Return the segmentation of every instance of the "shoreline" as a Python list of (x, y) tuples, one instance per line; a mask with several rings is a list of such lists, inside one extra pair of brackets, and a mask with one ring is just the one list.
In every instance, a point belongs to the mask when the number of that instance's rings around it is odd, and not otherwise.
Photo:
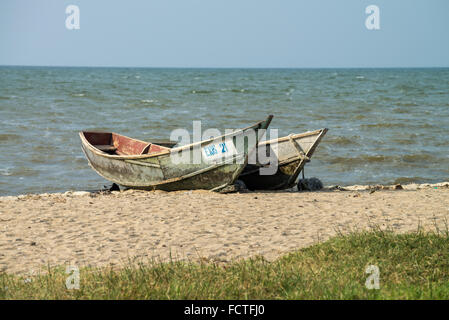
[[(253, 191), (249, 190), (245, 190), (231, 193), (275, 193), (298, 192), (315, 192), (338, 191), (366, 191), (389, 190), (406, 190), (413, 191), (431, 188), (449, 188), (449, 181), (442, 181), (444, 182), (419, 184), (417, 183), (401, 184), (381, 185), (383, 184), (367, 185), (354, 185), (346, 186), (334, 185), (324, 186), (321, 190), (309, 191), (298, 191), (296, 187), (283, 190), (257, 190)], [(18, 199), (31, 198), (38, 196), (40, 197), (57, 196), (84, 196), (94, 194), (106, 194), (111, 193), (116, 194), (137, 192), (142, 190), (132, 189), (128, 189), (117, 191), (111, 191), (108, 189), (101, 189), (97, 190), (70, 190), (63, 192), (45, 193), (30, 193), (15, 195), (0, 195), (0, 201), (14, 200)], [(207, 190), (181, 190), (177, 191), (170, 191), (170, 193), (183, 192), (210, 192)], [(160, 190), (156, 190), (154, 191), (143, 191), (146, 192), (167, 192)]]
[(447, 230), (449, 217), (449, 181), (436, 184), (381, 186), (328, 187), (321, 191), (312, 192), (280, 191), (262, 191), (222, 194), (203, 190), (167, 192), (131, 190), (93, 193), (82, 191), (48, 194), (35, 194), (0, 197), (0, 272), (27, 274), (46, 269), (47, 265), (53, 266), (68, 265), (100, 267), (107, 266), (119, 267), (131, 262), (183, 260), (225, 263), (260, 255), (270, 261), (286, 253), (324, 241), (342, 232), (361, 231), (378, 227), (392, 230), (399, 233), (413, 232), (420, 227), (426, 230)]

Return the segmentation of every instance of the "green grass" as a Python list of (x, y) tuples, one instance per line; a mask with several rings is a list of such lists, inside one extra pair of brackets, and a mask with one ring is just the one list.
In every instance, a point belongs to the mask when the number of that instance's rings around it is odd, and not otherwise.
[[(268, 262), (260, 257), (220, 266), (212, 263), (185, 263), (179, 262), (142, 264), (135, 266), (128, 266), (118, 270), (106, 269), (80, 269), (80, 290), (67, 290), (65, 284), (67, 276), (64, 268), (50, 268), (47, 274), (32, 277), (30, 281), (25, 281), (26, 277), (4, 274), (0, 274), (0, 299), (7, 299), (449, 299), (449, 232), (427, 233), (420, 231), (408, 234), (399, 235), (386, 231), (374, 231), (347, 235), (341, 235), (323, 243), (306, 248), (284, 256), (273, 262)], [(364, 286), (368, 276), (365, 272), (367, 265), (377, 265), (380, 271), (380, 290), (369, 290)]]

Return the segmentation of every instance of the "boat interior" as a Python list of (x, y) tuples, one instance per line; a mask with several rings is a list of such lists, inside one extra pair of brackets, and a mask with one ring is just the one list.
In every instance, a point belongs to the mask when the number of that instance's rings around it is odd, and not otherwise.
[(162, 141), (158, 144), (134, 139), (114, 133), (108, 132), (82, 132), (86, 140), (94, 147), (100, 151), (112, 155), (143, 155), (157, 153), (166, 150), (168, 150), (176, 144), (176, 142), (170, 141)]

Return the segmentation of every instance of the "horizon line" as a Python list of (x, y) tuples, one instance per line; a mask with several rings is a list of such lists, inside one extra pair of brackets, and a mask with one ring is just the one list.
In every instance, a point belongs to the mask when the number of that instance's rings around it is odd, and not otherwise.
[(271, 69), (275, 70), (282, 69), (440, 69), (449, 68), (449, 66), (374, 66), (370, 67), (366, 66), (360, 66), (328, 67), (240, 67), (236, 66), (232, 67), (201, 67), (197, 66), (193, 67), (169, 66), (99, 66), (77, 65), (38, 65), (26, 64), (22, 65), (16, 64), (0, 64), (0, 67), (43, 67), (66, 68), (119, 68), (152, 69)]

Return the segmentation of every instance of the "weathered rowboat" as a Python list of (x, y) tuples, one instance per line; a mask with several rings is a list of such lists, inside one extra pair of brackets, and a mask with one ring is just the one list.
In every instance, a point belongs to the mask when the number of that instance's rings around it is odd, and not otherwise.
[(100, 175), (106, 179), (123, 186), (132, 188), (152, 190), (158, 189), (167, 191), (178, 190), (204, 189), (218, 191), (234, 183), (247, 163), (249, 154), (254, 150), (258, 142), (245, 139), (246, 143), (237, 143), (238, 139), (242, 139), (249, 131), (254, 130), (256, 134), (259, 129), (267, 129), (273, 116), (269, 115), (266, 119), (246, 128), (221, 136), (179, 147), (171, 148), (169, 143), (163, 145), (134, 139), (111, 132), (95, 132), (83, 131), (79, 133), (83, 150), (91, 167)]
[(274, 152), (278, 162), (278, 167), (276, 173), (271, 175), (261, 175), (260, 169), (265, 166), (259, 163), (253, 164), (248, 164), (240, 175), (238, 179), (243, 181), (248, 189), (253, 190), (277, 190), (289, 188), (294, 186), (298, 176), (303, 169), (305, 164), (310, 161), (311, 157), (322, 138), (326, 133), (328, 129), (323, 129), (297, 134), (291, 135), (284, 137), (259, 143), (258, 148), (266, 148), (268, 154)]

